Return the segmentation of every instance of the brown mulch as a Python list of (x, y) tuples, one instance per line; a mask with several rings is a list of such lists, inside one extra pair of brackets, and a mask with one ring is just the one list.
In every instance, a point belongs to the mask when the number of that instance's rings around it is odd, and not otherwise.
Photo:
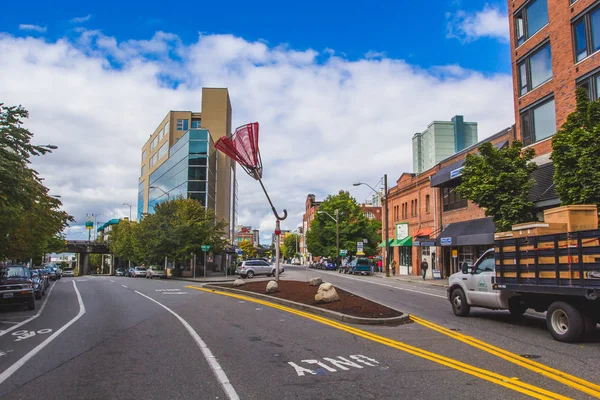
[[(341, 300), (330, 303), (316, 303), (314, 299), (319, 286), (310, 286), (308, 282), (280, 280), (278, 285), (279, 291), (272, 294), (266, 294), (266, 288), (268, 281), (245, 282), (246, 284), (235, 289), (258, 293), (293, 301), (346, 314), (351, 316), (367, 318), (388, 318), (401, 316), (402, 313), (335, 287)], [(218, 284), (218, 286), (233, 288), (233, 284)]]

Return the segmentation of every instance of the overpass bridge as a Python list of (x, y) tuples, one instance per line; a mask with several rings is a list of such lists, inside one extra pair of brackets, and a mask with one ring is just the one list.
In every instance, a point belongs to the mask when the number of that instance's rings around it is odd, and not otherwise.
[[(67, 240), (66, 243), (67, 248), (66, 252), (77, 254), (77, 263), (79, 267), (79, 275), (85, 275), (89, 274), (89, 254), (111, 254), (108, 246), (105, 242), (101, 242), (81, 240)], [(111, 273), (114, 266), (114, 256), (111, 265)]]

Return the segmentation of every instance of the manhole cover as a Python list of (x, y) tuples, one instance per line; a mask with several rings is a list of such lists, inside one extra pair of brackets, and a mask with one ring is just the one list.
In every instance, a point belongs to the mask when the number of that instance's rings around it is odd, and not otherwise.
[(521, 354), (520, 356), (524, 358), (532, 359), (536, 359), (541, 358), (541, 356), (533, 354)]

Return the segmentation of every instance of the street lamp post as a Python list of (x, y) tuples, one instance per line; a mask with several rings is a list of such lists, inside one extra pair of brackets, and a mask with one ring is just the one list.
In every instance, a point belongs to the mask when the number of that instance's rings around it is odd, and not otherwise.
[(317, 211), (317, 213), (327, 214), (330, 218), (336, 222), (336, 267), (340, 268), (339, 267), (340, 262), (339, 258), (340, 254), (339, 243), (339, 211), (337, 208), (335, 211), (335, 219), (332, 215), (325, 211)]
[(126, 203), (121, 204), (129, 207), (129, 221), (131, 221), (132, 207), (133, 206), (127, 203)]
[(390, 254), (388, 220), (388, 193), (387, 178), (387, 174), (384, 174), (384, 197), (372, 187), (369, 184), (360, 182), (352, 185), (357, 186), (364, 185), (369, 187), (373, 191), (377, 194), (384, 203), (385, 219), (384, 225), (385, 235), (385, 257), (384, 266), (386, 277), (390, 277), (389, 264), (389, 254)]
[(94, 218), (94, 241), (96, 241), (97, 237), (97, 217), (103, 215), (101, 214), (93, 214)]

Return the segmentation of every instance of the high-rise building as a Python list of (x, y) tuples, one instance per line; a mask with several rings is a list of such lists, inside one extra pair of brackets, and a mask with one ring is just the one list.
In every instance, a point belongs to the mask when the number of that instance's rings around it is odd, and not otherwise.
[(473, 145), (478, 141), (477, 122), (465, 122), (463, 116), (457, 115), (449, 121), (434, 121), (430, 123), (425, 131), (419, 133), (415, 133), (412, 139), (413, 159), (413, 171), (418, 174), (428, 170), (443, 160)]
[(535, 150), (537, 156), (535, 160), (540, 167), (534, 174), (537, 187), (533, 192), (539, 195), (532, 199), (541, 208), (559, 204), (552, 180), (554, 170), (549, 158), (552, 148), (552, 137), (575, 109), (576, 104), (575, 91), (578, 86), (586, 88), (592, 100), (600, 99), (600, 0), (571, 0), (559, 1), (537, 0), (508, 0), (516, 134), (517, 139)]
[(237, 215), (237, 187), (235, 161), (216, 151), (214, 144), (221, 137), (231, 135), (231, 106), (227, 88), (202, 88), (202, 112), (180, 111), (169, 111), (142, 148), (142, 156), (138, 195), (138, 216), (153, 212), (156, 204), (166, 200), (180, 197), (196, 199), (206, 207), (213, 209), (218, 218), (227, 222), (230, 241), (234, 240)]

